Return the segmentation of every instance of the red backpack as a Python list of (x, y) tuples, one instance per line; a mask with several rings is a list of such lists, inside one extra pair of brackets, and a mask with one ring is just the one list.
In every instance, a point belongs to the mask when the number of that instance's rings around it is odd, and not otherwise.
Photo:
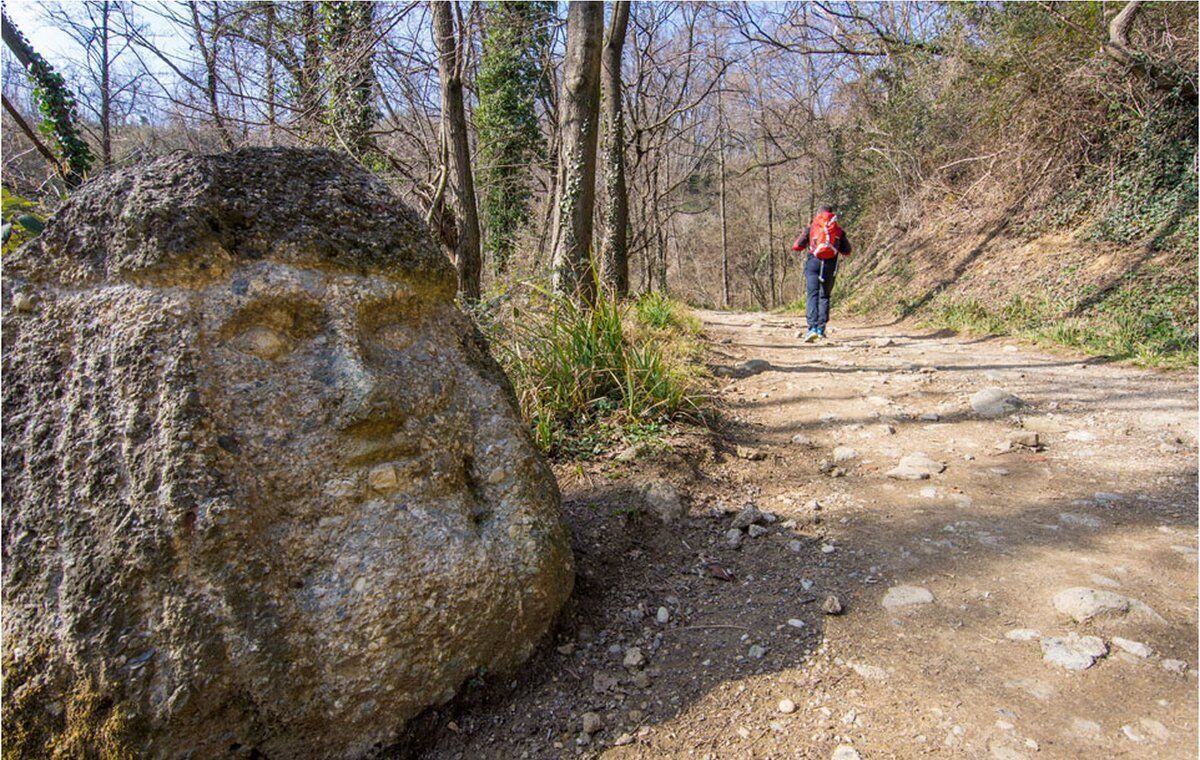
[(817, 259), (826, 260), (835, 258), (838, 254), (838, 246), (844, 234), (842, 228), (838, 225), (836, 215), (831, 212), (822, 211), (815, 216), (812, 222), (809, 233), (809, 250)]

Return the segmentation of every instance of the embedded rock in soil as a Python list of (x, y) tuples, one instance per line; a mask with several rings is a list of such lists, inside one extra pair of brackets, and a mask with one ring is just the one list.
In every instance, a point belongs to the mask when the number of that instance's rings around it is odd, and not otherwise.
[(844, 463), (857, 458), (858, 453), (855, 449), (847, 447), (836, 447), (832, 453), (833, 461), (836, 463)]
[(1060, 591), (1053, 597), (1052, 602), (1057, 611), (1070, 617), (1077, 622), (1084, 622), (1099, 616), (1122, 615), (1129, 610), (1129, 599), (1113, 592), (1081, 587), (1075, 587)]
[(1147, 658), (1151, 656), (1152, 650), (1144, 643), (1119, 637), (1112, 637), (1112, 644), (1123, 651), (1140, 658)]
[(934, 598), (931, 592), (924, 587), (904, 585), (900, 585), (888, 589), (881, 603), (885, 608), (896, 609), (914, 605), (933, 603)]
[[(271, 757), (360, 757), (396, 741), (409, 718), (447, 699), (475, 673), (511, 670), (527, 658), (572, 590), (572, 561), (554, 477), (528, 437), (509, 384), (471, 320), (454, 306), (456, 274), (418, 216), (351, 159), (325, 151), (249, 149), (209, 157), (175, 153), (145, 165), (100, 175), (70, 197), (38, 238), (4, 258), (3, 451), (5, 652), (4, 725), (38, 726), (24, 739), (6, 734), (6, 753), (33, 757), (51, 743), (65, 756), (80, 756), (104, 742), (117, 754), (141, 757), (224, 757), (232, 747)], [(15, 291), (37, 298), (32, 314), (12, 313)]]
[(731, 523), (731, 528), (740, 529), (745, 529), (754, 524), (758, 524), (764, 522), (764, 514), (756, 507), (752, 505), (748, 505), (738, 512)]
[(1019, 398), (997, 387), (991, 387), (979, 391), (970, 397), (970, 404), (973, 410), (980, 416), (986, 418), (999, 418), (1012, 413), (1024, 406), (1024, 402)]
[(665, 524), (673, 523), (687, 514), (687, 510), (678, 492), (673, 485), (666, 481), (659, 479), (647, 483), (642, 489), (642, 501), (646, 508), (655, 515)]
[(926, 473), (930, 475), (942, 473), (946, 468), (946, 465), (942, 462), (933, 459), (922, 452), (915, 452), (905, 456), (899, 460), (898, 467)]
[(1107, 655), (1108, 649), (1103, 640), (1095, 636), (1080, 636), (1074, 632), (1064, 638), (1056, 637), (1044, 637), (1040, 642), (1044, 660), (1069, 670), (1083, 670), (1092, 666), (1096, 660)]

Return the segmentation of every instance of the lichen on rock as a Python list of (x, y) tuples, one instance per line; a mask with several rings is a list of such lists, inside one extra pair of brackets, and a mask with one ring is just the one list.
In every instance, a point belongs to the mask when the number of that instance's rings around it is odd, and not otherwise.
[[(105, 174), (74, 194), (40, 237), (6, 258), (3, 284), (4, 724), (44, 743), (69, 742), (70, 715), (97, 715), (107, 742), (136, 756), (215, 756), (250, 747), (271, 757), (368, 756), (393, 743), (408, 719), (449, 697), (474, 673), (512, 670), (529, 655), (572, 589), (572, 563), (555, 481), (524, 430), (510, 387), (475, 327), (453, 304), (455, 273), (416, 215), (350, 159), (322, 151), (248, 149), (209, 157), (177, 153), (140, 167)], [(25, 312), (12, 309), (18, 292), (35, 305)]]

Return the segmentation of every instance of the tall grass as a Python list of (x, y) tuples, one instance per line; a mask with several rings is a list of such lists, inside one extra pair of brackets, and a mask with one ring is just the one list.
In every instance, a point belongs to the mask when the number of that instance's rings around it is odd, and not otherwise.
[(680, 350), (683, 332), (673, 325), (688, 322), (678, 303), (642, 299), (630, 305), (605, 297), (590, 307), (540, 291), (533, 291), (520, 306), (482, 321), (496, 354), (513, 382), (522, 411), (539, 446), (553, 454), (579, 454), (595, 450), (607, 438), (621, 438), (625, 429), (637, 430), (678, 420), (701, 420), (705, 402), (698, 366), (690, 360), (689, 349)]

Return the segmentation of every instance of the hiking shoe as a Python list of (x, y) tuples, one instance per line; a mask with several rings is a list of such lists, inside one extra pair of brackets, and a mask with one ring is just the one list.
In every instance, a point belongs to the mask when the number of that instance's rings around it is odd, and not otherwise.
[(811, 343), (817, 340), (820, 336), (818, 332), (814, 330), (809, 330), (803, 339), (803, 343)]

